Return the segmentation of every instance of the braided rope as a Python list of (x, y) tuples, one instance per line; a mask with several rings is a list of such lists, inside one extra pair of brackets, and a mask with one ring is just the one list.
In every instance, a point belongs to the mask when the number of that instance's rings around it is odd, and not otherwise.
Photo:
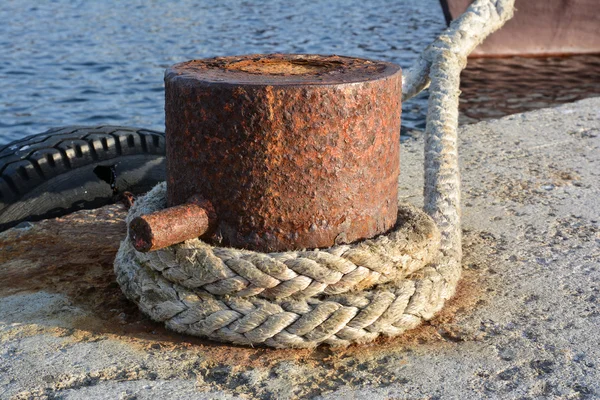
[[(435, 224), (424, 212), (410, 205), (400, 205), (399, 222), (390, 233), (353, 245), (336, 246), (323, 250), (263, 254), (249, 251), (214, 247), (196, 239), (152, 253), (137, 253), (127, 237), (121, 244), (115, 263), (117, 279), (125, 294), (147, 314), (157, 321), (164, 321), (169, 328), (180, 332), (238, 344), (263, 344), (275, 347), (312, 347), (322, 343), (341, 345), (372, 340), (380, 334), (397, 335), (416, 326), (423, 319), (431, 318), (453, 294), (459, 270), (426, 266), (438, 253), (440, 235)], [(138, 200), (127, 219), (166, 206), (166, 186), (163, 182)], [(289, 282), (296, 283), (296, 278), (307, 279), (310, 290), (280, 291), (281, 296), (265, 295), (266, 289), (276, 288)], [(337, 286), (346, 276), (362, 270), (354, 286)], [(213, 282), (226, 283), (227, 294), (214, 293)], [(274, 286), (271, 279), (284, 281)], [(255, 294), (251, 289), (259, 288), (263, 289)], [(389, 270), (386, 278), (382, 265)], [(309, 265), (305, 268), (298, 267), (305, 262)], [(270, 288), (260, 287), (265, 281)], [(348, 273), (338, 276), (340, 269)]]
[[(431, 84), (425, 141), (424, 186), (425, 210), (433, 219), (435, 226), (421, 211), (402, 205), (399, 216), (401, 221), (391, 233), (354, 245), (333, 247), (329, 249), (268, 254), (212, 247), (197, 239), (150, 254), (137, 253), (127, 237), (122, 243), (115, 261), (117, 280), (125, 294), (153, 319), (176, 331), (220, 341), (249, 345), (261, 344), (273, 347), (313, 347), (322, 343), (338, 346), (369, 341), (380, 335), (396, 336), (431, 318), (454, 293), (461, 271), (460, 182), (457, 139), (459, 78), (469, 53), (490, 33), (499, 28), (512, 17), (514, 0), (477, 0), (428, 48), (405, 74), (403, 85), (403, 100), (409, 99)], [(128, 218), (164, 207), (164, 185), (159, 185), (143, 198), (137, 201)]]
[[(438, 254), (440, 239), (439, 231), (431, 218), (413, 206), (401, 205), (397, 224), (391, 233), (350, 245), (338, 245), (322, 250), (281, 252), (269, 254), (231, 248), (215, 247), (197, 239), (174, 245), (160, 251), (146, 253), (134, 252), (135, 261), (160, 273), (168, 280), (190, 289), (201, 289), (215, 295), (257, 296), (272, 299), (311, 297), (323, 294), (339, 294), (401, 279), (425, 266)], [(166, 208), (166, 183), (158, 185), (144, 197), (135, 202), (127, 217), (127, 224), (136, 217)]]

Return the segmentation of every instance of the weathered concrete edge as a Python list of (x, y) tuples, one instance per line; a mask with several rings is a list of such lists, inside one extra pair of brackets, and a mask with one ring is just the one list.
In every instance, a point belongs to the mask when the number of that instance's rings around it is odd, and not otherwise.
[[(465, 269), (484, 278), (486, 294), (475, 309), (462, 311), (452, 323), (460, 334), (443, 346), (433, 343), (401, 348), (375, 360), (366, 372), (379, 375), (381, 383), (371, 380), (367, 385), (357, 382), (322, 396), (328, 398), (430, 398), (533, 397), (592, 398), (600, 394), (598, 290), (600, 279), (598, 219), (600, 212), (599, 190), (600, 152), (600, 99), (589, 99), (580, 102), (463, 127), (460, 132), (464, 199), (464, 229), (477, 234), (465, 237), (467, 241), (483, 240), (491, 253), (484, 258), (466, 258)], [(308, 381), (301, 376), (311, 372), (293, 362), (280, 363), (273, 376), (257, 367), (249, 377), (251, 386), (234, 381), (240, 377), (227, 376), (211, 381), (201, 378), (188, 359), (178, 362), (167, 352), (157, 355), (133, 349), (111, 339), (69, 343), (69, 336), (57, 337), (42, 333), (20, 338), (9, 335), (16, 325), (61, 324), (60, 318), (76, 316), (80, 312), (59, 296), (39, 292), (28, 297), (21, 295), (0, 299), (0, 339), (2, 346), (0, 361), (0, 397), (7, 398), (21, 392), (25, 398), (40, 398), (44, 395), (68, 398), (159, 398), (166, 393), (179, 398), (233, 398), (232, 393), (244, 393), (260, 397), (294, 398), (305, 385), (320, 385), (327, 390), (326, 376)], [(418, 204), (421, 198), (422, 176), (422, 142), (418, 140), (404, 144), (402, 159), (401, 196)], [(45, 377), (62, 375), (70, 377), (61, 389), (44, 393)], [(146, 379), (149, 370), (159, 372), (159, 379)], [(357, 369), (344, 371), (359, 376), (366, 373)], [(103, 379), (97, 379), (95, 371), (104, 371)], [(18, 322), (12, 316), (16, 313), (23, 317)], [(172, 368), (172, 374), (164, 374), (164, 368)]]

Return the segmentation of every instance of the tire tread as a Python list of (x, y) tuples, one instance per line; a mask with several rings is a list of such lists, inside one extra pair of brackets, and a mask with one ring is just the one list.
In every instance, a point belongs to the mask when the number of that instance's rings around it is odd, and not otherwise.
[(45, 132), (18, 140), (0, 147), (0, 215), (7, 206), (17, 202), (22, 197), (41, 183), (57, 176), (91, 164), (116, 159), (122, 156), (146, 154), (160, 156), (165, 155), (165, 140), (164, 133), (146, 129), (109, 125), (93, 126), (72, 126), (53, 128)]

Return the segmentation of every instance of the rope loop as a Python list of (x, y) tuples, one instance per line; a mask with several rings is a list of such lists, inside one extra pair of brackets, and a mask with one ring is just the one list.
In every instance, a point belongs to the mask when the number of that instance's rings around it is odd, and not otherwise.
[[(477, 0), (425, 50), (410, 69), (404, 73), (403, 100), (409, 99), (431, 85), (425, 134), (424, 191), (425, 212), (408, 205), (400, 204), (399, 223), (388, 234), (354, 244), (314, 250), (264, 254), (244, 250), (214, 247), (197, 239), (188, 241), (153, 253), (138, 253), (127, 238), (122, 242), (115, 261), (117, 280), (126, 296), (137, 304), (143, 312), (175, 331), (225, 342), (249, 345), (259, 344), (274, 347), (313, 347), (322, 343), (339, 346), (370, 341), (381, 335), (395, 336), (431, 318), (454, 293), (461, 273), (462, 250), (461, 245), (460, 180), (458, 161), (458, 104), (460, 73), (465, 66), (467, 57), (475, 47), (513, 16), (514, 0)], [(156, 211), (166, 207), (164, 182), (135, 203), (128, 216), (128, 222), (137, 215)]]
[[(168, 327), (180, 332), (240, 344), (263, 344), (276, 347), (312, 347), (322, 343), (341, 345), (370, 340), (381, 334), (395, 335), (432, 316), (452, 294), (459, 270), (439, 270), (430, 263), (438, 257), (441, 237), (436, 225), (428, 215), (414, 206), (400, 204), (397, 225), (387, 234), (353, 244), (321, 249), (275, 253), (261, 253), (245, 250), (217, 247), (196, 239), (149, 253), (136, 252), (128, 237), (122, 242), (115, 263), (117, 279), (125, 294), (154, 320), (165, 322)], [(134, 204), (127, 217), (128, 222), (139, 215), (166, 208), (166, 183), (161, 183)]]

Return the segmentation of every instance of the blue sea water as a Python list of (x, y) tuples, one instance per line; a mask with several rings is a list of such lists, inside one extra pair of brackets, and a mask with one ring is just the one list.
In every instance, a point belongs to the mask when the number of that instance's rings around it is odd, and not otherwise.
[[(163, 72), (166, 67), (185, 60), (223, 55), (282, 52), (336, 54), (387, 60), (408, 67), (419, 53), (446, 26), (438, 0), (331, 0), (323, 3), (310, 0), (243, 1), (233, 0), (186, 0), (170, 2), (161, 1), (73, 0), (42, 1), (38, 0), (3, 0), (0, 4), (0, 129), (0, 145), (56, 126), (118, 124), (164, 130)], [(403, 125), (412, 128), (424, 127), (425, 97), (404, 105)]]
[[(424, 48), (446, 27), (439, 0), (332, 0), (319, 2), (312, 0), (183, 0), (170, 2), (155, 0), (1, 0), (0, 5), (0, 145), (57, 126), (114, 124), (164, 130), (164, 100), (163, 73), (167, 66), (190, 59), (241, 54), (282, 52), (296, 53), (338, 54), (391, 61), (407, 69)], [(567, 57), (480, 59), (470, 61), (462, 77), (461, 124), (600, 95), (600, 54)], [(403, 106), (402, 125), (408, 129), (424, 129), (428, 94), (423, 93)]]

